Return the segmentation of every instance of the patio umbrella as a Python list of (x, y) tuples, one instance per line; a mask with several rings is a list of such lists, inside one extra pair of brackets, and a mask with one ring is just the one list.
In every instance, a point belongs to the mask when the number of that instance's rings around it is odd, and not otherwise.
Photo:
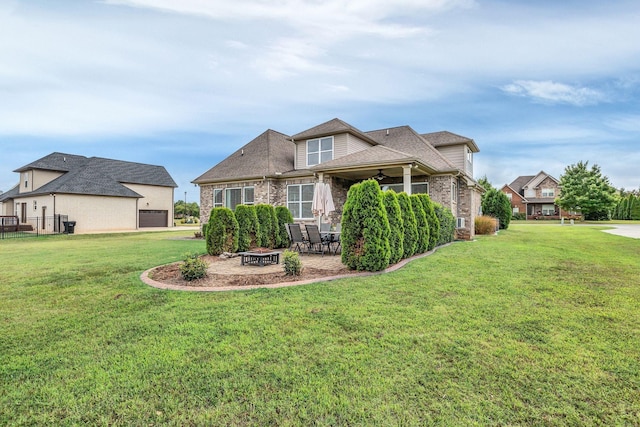
[(323, 215), (327, 215), (331, 212), (335, 211), (335, 207), (332, 196), (330, 185), (325, 183), (320, 182), (315, 185), (312, 207), (313, 212), (319, 216), (319, 221), (321, 220)]

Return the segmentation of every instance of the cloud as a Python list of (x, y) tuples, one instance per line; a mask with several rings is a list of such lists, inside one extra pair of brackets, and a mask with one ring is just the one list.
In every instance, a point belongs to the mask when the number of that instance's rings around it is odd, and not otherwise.
[(606, 125), (614, 129), (623, 131), (628, 132), (640, 132), (640, 115), (620, 115), (615, 117), (611, 118), (606, 121)]
[(568, 104), (576, 106), (581, 106), (594, 105), (606, 100), (605, 95), (600, 91), (584, 87), (578, 87), (565, 84), (548, 81), (517, 80), (510, 84), (506, 85), (501, 88), (507, 94), (530, 98), (537, 102), (556, 104)]

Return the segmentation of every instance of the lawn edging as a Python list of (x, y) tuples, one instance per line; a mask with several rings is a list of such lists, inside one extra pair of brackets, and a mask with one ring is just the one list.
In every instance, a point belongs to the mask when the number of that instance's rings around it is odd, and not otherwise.
[(265, 288), (278, 288), (305, 285), (320, 282), (326, 282), (345, 278), (364, 277), (393, 272), (403, 267), (410, 262), (430, 255), (436, 252), (438, 249), (446, 247), (457, 242), (451, 242), (434, 248), (433, 250), (404, 259), (393, 265), (381, 271), (375, 272), (352, 273), (298, 281), (283, 282), (279, 283), (255, 285), (239, 286), (206, 287), (190, 286), (184, 286), (168, 284), (151, 279), (149, 275), (154, 269), (161, 266), (156, 266), (146, 270), (140, 276), (141, 281), (149, 286), (159, 289), (168, 290), (184, 291), (203, 292), (219, 292), (234, 291), (251, 290)]

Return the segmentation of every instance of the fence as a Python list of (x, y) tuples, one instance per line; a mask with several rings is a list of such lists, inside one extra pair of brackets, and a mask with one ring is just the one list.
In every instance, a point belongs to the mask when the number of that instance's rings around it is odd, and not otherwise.
[(46, 235), (59, 234), (63, 233), (65, 229), (64, 223), (68, 221), (68, 215), (54, 215), (56, 216), (34, 217), (28, 217), (26, 222), (20, 222), (18, 216), (0, 216), (0, 239), (35, 237)]

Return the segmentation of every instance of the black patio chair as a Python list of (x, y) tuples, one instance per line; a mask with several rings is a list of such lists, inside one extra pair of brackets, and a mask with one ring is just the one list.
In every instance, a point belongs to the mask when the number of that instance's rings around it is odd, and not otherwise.
[(301, 230), (300, 224), (290, 223), (285, 225), (288, 232), (290, 240), (289, 250), (295, 250), (301, 254), (308, 245), (308, 241), (304, 237)]
[(307, 252), (311, 254), (311, 252), (324, 254), (325, 246), (330, 254), (331, 252), (331, 243), (329, 239), (323, 239), (320, 233), (317, 225), (305, 225), (307, 233), (308, 239)]

